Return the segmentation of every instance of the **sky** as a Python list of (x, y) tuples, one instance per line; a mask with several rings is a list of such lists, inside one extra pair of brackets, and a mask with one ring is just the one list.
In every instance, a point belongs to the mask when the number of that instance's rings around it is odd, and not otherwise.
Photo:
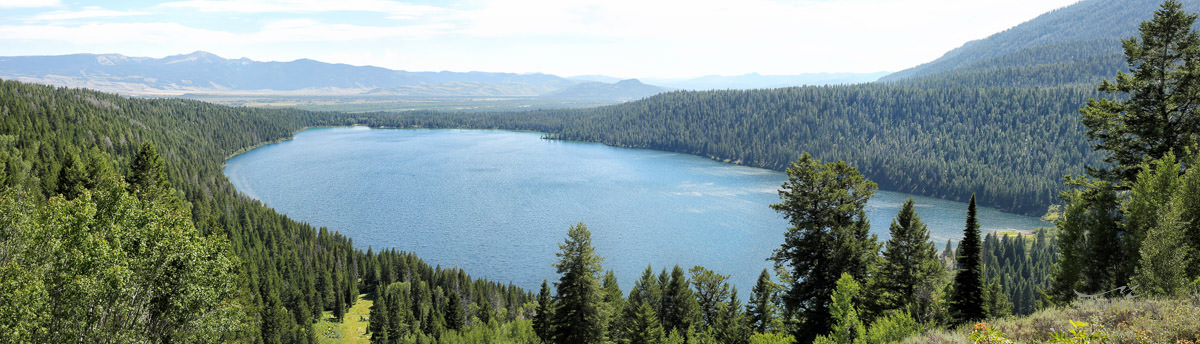
[(0, 0), (0, 56), (114, 53), (132, 56), (162, 57), (204, 50), (228, 58), (247, 58), (260, 61), (289, 61), (303, 58), (412, 71), (475, 71), (655, 78), (678, 78), (755, 73), (773, 75), (831, 72), (865, 73), (902, 70), (937, 58), (968, 41), (986, 37), (1078, 0), (705, 0), (667, 1), (651, 0), (517, 0), (495, 1), (459, 0), (429, 1), (347, 0), (209, 0), (151, 1)]

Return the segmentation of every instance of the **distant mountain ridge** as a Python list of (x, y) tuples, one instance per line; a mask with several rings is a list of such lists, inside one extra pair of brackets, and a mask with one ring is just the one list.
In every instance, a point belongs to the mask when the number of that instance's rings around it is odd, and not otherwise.
[(567, 98), (576, 99), (617, 99), (625, 101), (641, 99), (661, 93), (668, 90), (661, 87), (645, 84), (637, 79), (627, 79), (618, 81), (614, 83), (597, 82), (588, 82), (571, 86), (545, 95), (547, 97)]
[[(1151, 18), (1161, 4), (1162, 0), (1084, 0), (1074, 4), (1046, 13), (1024, 23), (982, 39), (969, 42), (933, 61), (882, 77), (882, 82), (915, 82), (933, 86), (959, 86), (1026, 87), (1093, 86), (1101, 79), (1112, 78), (1115, 73), (1126, 68), (1120, 40), (1137, 35), (1140, 23)], [(1200, 11), (1200, 1), (1183, 1), (1184, 10), (1194, 13)]]
[(878, 72), (874, 73), (812, 73), (789, 75), (763, 75), (756, 73), (729, 76), (721, 75), (712, 75), (686, 79), (645, 79), (650, 83), (667, 87), (692, 90), (752, 89), (763, 89), (802, 86), (813, 86), (843, 84), (855, 84), (872, 82), (889, 73), (887, 72)]
[(456, 95), (471, 96), (484, 95), (535, 96), (551, 92), (584, 82), (541, 73), (526, 74), (473, 72), (407, 72), (377, 67), (327, 63), (306, 59), (284, 62), (262, 62), (245, 59), (226, 59), (208, 52), (198, 51), (190, 54), (169, 56), (162, 58), (132, 57), (116, 54), (76, 54), (72, 55), (0, 57), (0, 78), (72, 87), (84, 87), (129, 94), (171, 94), (269, 90), (291, 92), (312, 90), (316, 93), (356, 93), (385, 88), (402, 95), (423, 95), (431, 92), (427, 88), (456, 90)]

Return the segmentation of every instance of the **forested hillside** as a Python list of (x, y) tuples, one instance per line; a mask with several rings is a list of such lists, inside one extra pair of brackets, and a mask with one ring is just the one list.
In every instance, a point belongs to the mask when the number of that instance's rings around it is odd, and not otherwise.
[(475, 127), (539, 130), (559, 139), (593, 141), (616, 146), (646, 148), (694, 154), (746, 165), (781, 170), (804, 151), (824, 160), (846, 160), (885, 189), (963, 201), (975, 192), (983, 205), (1031, 215), (1041, 215), (1057, 197), (1063, 174), (1082, 172), (1084, 164), (1098, 161), (1083, 138), (1083, 126), (1078, 123), (1077, 107), (1096, 93), (1075, 89), (997, 89), (925, 88), (882, 84), (848, 85), (741, 91), (672, 92), (635, 102), (599, 108), (482, 115), (446, 115), (398, 114), (394, 116), (373, 116), (364, 122), (377, 126)]
[[(1136, 35), (1140, 23), (1153, 15), (1161, 2), (1157, 0), (1083, 0), (1078, 3), (1044, 14), (1034, 19), (984, 39), (969, 42), (936, 60), (883, 77), (879, 81), (912, 83), (928, 86), (1027, 87), (1037, 86), (1048, 87), (1071, 86), (1091, 88), (1104, 78), (1110, 78), (1118, 71), (1126, 70), (1126, 66), (1120, 40)], [(1184, 9), (1188, 11), (1200, 11), (1200, 2), (1184, 2)]]
[[(630, 103), (597, 108), (483, 115), (433, 116), (406, 114), (374, 117), (367, 122), (379, 126), (473, 127), (537, 130), (549, 133), (552, 138), (600, 142), (615, 146), (647, 148), (694, 154), (741, 164), (780, 170), (802, 153), (808, 152), (824, 160), (847, 160), (884, 189), (963, 201), (974, 191), (980, 204), (1029, 215), (1042, 215), (1048, 205), (1057, 202), (1063, 175), (1082, 173), (1085, 165), (1098, 166), (1103, 157), (1093, 151), (1078, 117), (1078, 106), (1099, 95), (1094, 86), (1127, 68), (1120, 40), (1137, 35), (1139, 24), (1152, 16), (1160, 1), (1087, 0), (1047, 14), (983, 40), (971, 42), (936, 61), (888, 76), (885, 82), (871, 84), (734, 91), (673, 92)], [(1188, 2), (1183, 10), (1200, 10), (1200, 3)]]
[[(228, 107), (181, 99), (151, 100), (131, 99), (109, 94), (4, 81), (0, 85), (0, 179), (5, 195), (0, 217), (6, 225), (0, 239), (0, 277), (6, 287), (0, 290), (0, 342), (74, 342), (89, 338), (110, 338), (115, 342), (165, 341), (218, 342), (236, 339), (268, 343), (305, 343), (317, 340), (311, 325), (327, 311), (337, 318), (364, 291), (369, 291), (376, 281), (406, 280), (430, 291), (426, 317), (442, 315), (449, 305), (460, 305), (465, 315), (474, 302), (491, 301), (495, 309), (513, 309), (505, 318), (521, 317), (520, 308), (532, 296), (514, 287), (471, 278), (460, 270), (432, 267), (413, 255), (392, 252), (378, 255), (357, 250), (348, 237), (290, 219), (236, 192), (220, 171), (224, 160), (234, 153), (259, 144), (285, 139), (304, 126), (350, 124), (349, 119), (340, 114)], [(88, 307), (112, 307), (116, 320)], [(432, 322), (425, 331), (435, 335), (445, 328)], [(189, 250), (187, 261), (167, 249)], [(160, 185), (152, 198), (142, 185)], [(462, 299), (450, 304), (447, 296), (454, 292)], [(217, 269), (226, 258), (231, 270)], [(155, 286), (153, 294), (137, 292)], [(177, 302), (164, 309), (159, 302)], [(169, 247), (149, 245), (160, 241)]]

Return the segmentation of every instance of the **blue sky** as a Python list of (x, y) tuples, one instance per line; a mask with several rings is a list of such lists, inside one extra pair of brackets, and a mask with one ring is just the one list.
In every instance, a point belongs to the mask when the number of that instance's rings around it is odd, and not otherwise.
[(0, 0), (0, 56), (105, 53), (157, 57), (203, 50), (228, 58), (247, 58), (264, 61), (289, 61), (302, 58), (415, 71), (543, 72), (565, 76), (599, 74), (620, 77), (686, 77), (756, 73), (773, 75), (824, 72), (861, 72), (896, 71), (932, 60), (968, 41), (982, 38), (1078, 0), (691, 0), (683, 1), (627, 0), (392, 1), (384, 0), (236, 0), (122, 1)]

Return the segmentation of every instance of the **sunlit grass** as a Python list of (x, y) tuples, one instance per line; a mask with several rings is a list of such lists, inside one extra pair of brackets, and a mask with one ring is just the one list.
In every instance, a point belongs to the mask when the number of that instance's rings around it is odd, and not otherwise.
[(314, 325), (314, 331), (316, 331), (318, 342), (323, 344), (342, 343), (360, 343), (365, 344), (370, 343), (370, 335), (366, 333), (369, 324), (368, 319), (370, 308), (374, 302), (365, 298), (365, 294), (359, 296), (357, 301), (350, 309), (345, 316), (344, 322), (340, 323), (335, 322), (331, 312), (324, 312), (321, 320)]

